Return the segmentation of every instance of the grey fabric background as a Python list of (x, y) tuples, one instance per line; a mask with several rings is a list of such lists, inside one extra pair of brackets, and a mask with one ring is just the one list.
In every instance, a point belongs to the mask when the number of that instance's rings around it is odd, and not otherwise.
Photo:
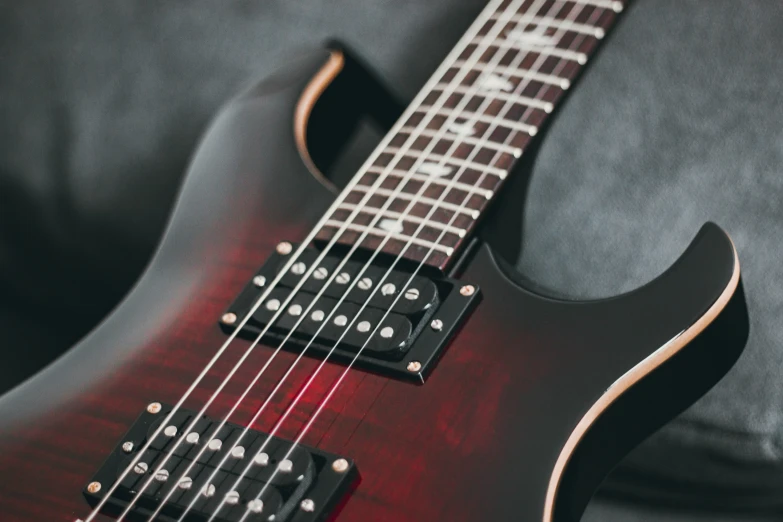
[[(548, 133), (535, 167), (527, 201), (519, 203), (525, 231), (519, 269), (531, 279), (558, 292), (577, 297), (601, 297), (628, 290), (652, 279), (676, 258), (705, 220), (715, 220), (731, 233), (739, 250), (753, 326), (746, 352), (732, 372), (700, 402), (634, 452), (607, 483), (603, 497), (589, 506), (587, 521), (751, 520), (750, 513), (767, 512), (752, 520), (780, 520), (783, 503), (781, 348), (781, 197), (783, 193), (783, 105), (778, 92), (783, 79), (783, 4), (769, 0), (639, 0), (632, 6)], [(219, 106), (248, 81), (285, 62), (286, 55), (336, 36), (358, 50), (401, 97), (411, 98), (484, 4), (479, 0), (381, 1), (234, 0), (222, 2), (0, 0), (0, 343), (3, 383), (12, 383), (78, 339), (117, 302), (139, 274), (158, 239), (195, 141)]]

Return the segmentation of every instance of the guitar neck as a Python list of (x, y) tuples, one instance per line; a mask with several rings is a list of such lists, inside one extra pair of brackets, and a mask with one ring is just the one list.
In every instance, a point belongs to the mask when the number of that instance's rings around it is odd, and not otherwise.
[(490, 2), (342, 193), (317, 232), (317, 240), (332, 240), (397, 255), (444, 270), (476, 227), (516, 163), (579, 74), (623, 8), (623, 2), (607, 0), (506, 0)]

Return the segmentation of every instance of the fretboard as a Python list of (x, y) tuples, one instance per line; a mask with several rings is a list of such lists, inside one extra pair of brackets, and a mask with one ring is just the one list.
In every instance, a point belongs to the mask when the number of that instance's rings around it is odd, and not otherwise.
[(465, 242), (501, 188), (507, 176), (596, 49), (625, 3), (609, 0), (503, 0), (491, 1), (343, 192), (315, 237), (325, 241), (333, 240), (396, 255), (444, 269)]

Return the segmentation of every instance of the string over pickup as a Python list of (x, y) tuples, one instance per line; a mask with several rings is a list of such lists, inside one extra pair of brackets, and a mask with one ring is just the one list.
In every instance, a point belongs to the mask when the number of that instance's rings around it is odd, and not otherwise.
[[(459, 292), (466, 285), (432, 272), (413, 273), (400, 266), (391, 267), (380, 255), (368, 265), (364, 254), (357, 250), (356, 257), (347, 260), (338, 253), (322, 256), (317, 248), (305, 249), (282, 274), (294, 249), (277, 249), (228, 309), (220, 324), (226, 333), (232, 333), (235, 324), (249, 315), (240, 334), (253, 339), (262, 334), (261, 342), (274, 348), (282, 344), (284, 349), (298, 352), (304, 350), (306, 355), (320, 358), (329, 353), (330, 361), (347, 363), (355, 358), (358, 367), (421, 383), (426, 379), (445, 346), (480, 298), (479, 289), (471, 286), (471, 292)], [(272, 288), (267, 288), (276, 278), (279, 282)]]

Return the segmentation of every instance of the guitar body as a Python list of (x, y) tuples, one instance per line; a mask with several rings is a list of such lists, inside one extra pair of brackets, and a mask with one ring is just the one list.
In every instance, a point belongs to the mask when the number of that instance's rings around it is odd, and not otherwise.
[[(522, 205), (516, 189), (499, 204), (451, 275), (481, 288), (483, 297), (423, 385), (353, 368), (301, 442), (352, 458), (361, 476), (327, 519), (343, 521), (576, 521), (601, 480), (628, 451), (706, 392), (727, 371), (741, 353), (748, 328), (736, 254), (729, 238), (716, 225), (705, 225), (679, 260), (665, 273), (638, 290), (614, 298), (590, 302), (576, 302), (547, 297), (520, 284), (496, 251), (510, 248), (482, 241), (514, 227), (502, 208)], [(176, 403), (227, 338), (217, 321), (280, 241), (300, 242), (336, 196), (334, 190), (313, 168), (330, 162), (330, 148), (346, 137), (354, 119), (370, 106), (383, 126), (391, 122), (400, 110), (377, 83), (354, 62), (337, 53), (320, 51), (301, 56), (282, 72), (258, 84), (233, 101), (217, 118), (197, 150), (161, 245), (141, 280), (117, 309), (83, 341), (53, 365), (0, 400), (0, 510), (3, 521), (73, 521), (86, 518), (91, 510), (81, 492), (148, 403)], [(278, 434), (293, 440), (346, 366), (329, 361)], [(258, 345), (207, 412), (221, 419), (274, 350)], [(254, 428), (268, 432), (317, 366), (319, 360), (304, 356)], [(244, 426), (297, 356), (282, 350), (231, 420)], [(237, 338), (184, 404), (197, 411), (252, 343)], [(101, 514), (95, 520), (114, 520)]]

